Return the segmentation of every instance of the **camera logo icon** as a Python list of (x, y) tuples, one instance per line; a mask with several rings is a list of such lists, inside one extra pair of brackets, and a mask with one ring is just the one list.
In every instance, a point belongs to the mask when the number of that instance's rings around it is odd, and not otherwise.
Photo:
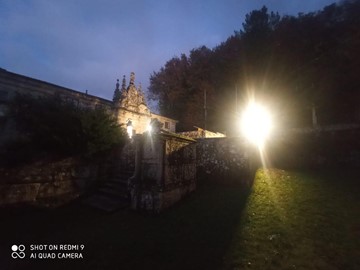
[(25, 245), (21, 245), (23, 244), (19, 245), (13, 245), (12, 244), (11, 249), (13, 252), (12, 251), (11, 255), (13, 259), (17, 259), (17, 258), (21, 259), (25, 258)]

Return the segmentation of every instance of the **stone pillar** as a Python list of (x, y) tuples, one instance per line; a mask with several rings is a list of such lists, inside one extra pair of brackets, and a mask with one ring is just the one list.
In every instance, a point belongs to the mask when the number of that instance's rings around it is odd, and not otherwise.
[(137, 209), (138, 205), (139, 193), (141, 185), (141, 163), (143, 155), (143, 151), (144, 137), (141, 135), (135, 135), (133, 139), (135, 144), (135, 168), (134, 175), (130, 178), (129, 179), (128, 185), (130, 193), (131, 199), (131, 208), (133, 209)]
[(195, 141), (191, 139), (168, 133), (162, 132), (158, 134), (152, 134), (146, 133), (135, 138), (136, 142), (136, 163), (135, 174), (130, 181), (131, 205), (132, 209), (141, 209), (157, 213), (171, 206), (196, 188), (196, 154)]

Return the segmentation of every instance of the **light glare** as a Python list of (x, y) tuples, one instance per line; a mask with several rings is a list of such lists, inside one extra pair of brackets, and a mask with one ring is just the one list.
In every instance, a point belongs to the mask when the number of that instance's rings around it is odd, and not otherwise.
[(130, 139), (132, 138), (133, 132), (133, 127), (130, 125), (128, 125), (127, 128), (127, 132)]
[(241, 128), (243, 133), (247, 139), (261, 148), (264, 144), (265, 141), (268, 137), (270, 133), (272, 127), (271, 118), (269, 114), (266, 109), (262, 106), (253, 102), (251, 102), (246, 109), (243, 114), (241, 124)]
[(147, 129), (148, 132), (151, 133), (152, 133), (152, 125), (150, 124), (148, 124)]

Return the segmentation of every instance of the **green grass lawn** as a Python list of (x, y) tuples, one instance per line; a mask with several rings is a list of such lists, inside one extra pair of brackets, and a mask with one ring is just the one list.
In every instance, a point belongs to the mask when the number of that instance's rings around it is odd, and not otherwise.
[(360, 191), (359, 174), (354, 172), (336, 173), (332, 172), (300, 173), (271, 169), (271, 170), (258, 170), (253, 188), (235, 235), (231, 249), (225, 260), (225, 269), (338, 269), (360, 269)]
[[(109, 214), (98, 212), (76, 203), (52, 210), (40, 209), (0, 209), (0, 269), (174, 269), (327, 269), (360, 269), (360, 172), (292, 172), (273, 169), (258, 171), (251, 191), (236, 185), (200, 184), (196, 192), (174, 207), (161, 215), (154, 216), (127, 210)], [(84, 260), (14, 260), (10, 258), (12, 244), (62, 244), (85, 244)]]

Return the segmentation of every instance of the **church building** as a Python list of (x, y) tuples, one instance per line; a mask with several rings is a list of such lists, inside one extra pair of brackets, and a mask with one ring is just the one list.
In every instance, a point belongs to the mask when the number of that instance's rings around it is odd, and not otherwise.
[(71, 103), (78, 107), (94, 109), (104, 109), (114, 114), (118, 120), (118, 123), (125, 127), (131, 126), (132, 130), (132, 134), (141, 134), (148, 130), (150, 122), (156, 118), (162, 125), (162, 129), (169, 132), (176, 132), (176, 120), (156, 114), (151, 112), (146, 103), (145, 97), (140, 84), (137, 88), (135, 85), (135, 74), (132, 72), (130, 76), (130, 80), (127, 87), (124, 75), (120, 89), (119, 80), (117, 82), (112, 101), (88, 94), (88, 92), (81, 92), (39, 80), (11, 72), (0, 68), (0, 144), (10, 138), (14, 136), (14, 126), (11, 120), (7, 117), (8, 105), (11, 100), (18, 94), (31, 95), (35, 97), (48, 96), (57, 96), (63, 100)]
[(135, 85), (135, 74), (131, 72), (129, 84), (126, 88), (126, 79), (124, 75), (120, 89), (119, 79), (116, 84), (113, 99), (114, 113), (116, 114), (119, 124), (131, 125), (134, 134), (141, 134), (148, 130), (150, 123), (152, 119), (156, 119), (162, 123), (162, 129), (171, 132), (175, 133), (176, 129), (176, 120), (153, 113), (150, 110), (147, 106), (143, 91), (140, 84), (137, 88)]

